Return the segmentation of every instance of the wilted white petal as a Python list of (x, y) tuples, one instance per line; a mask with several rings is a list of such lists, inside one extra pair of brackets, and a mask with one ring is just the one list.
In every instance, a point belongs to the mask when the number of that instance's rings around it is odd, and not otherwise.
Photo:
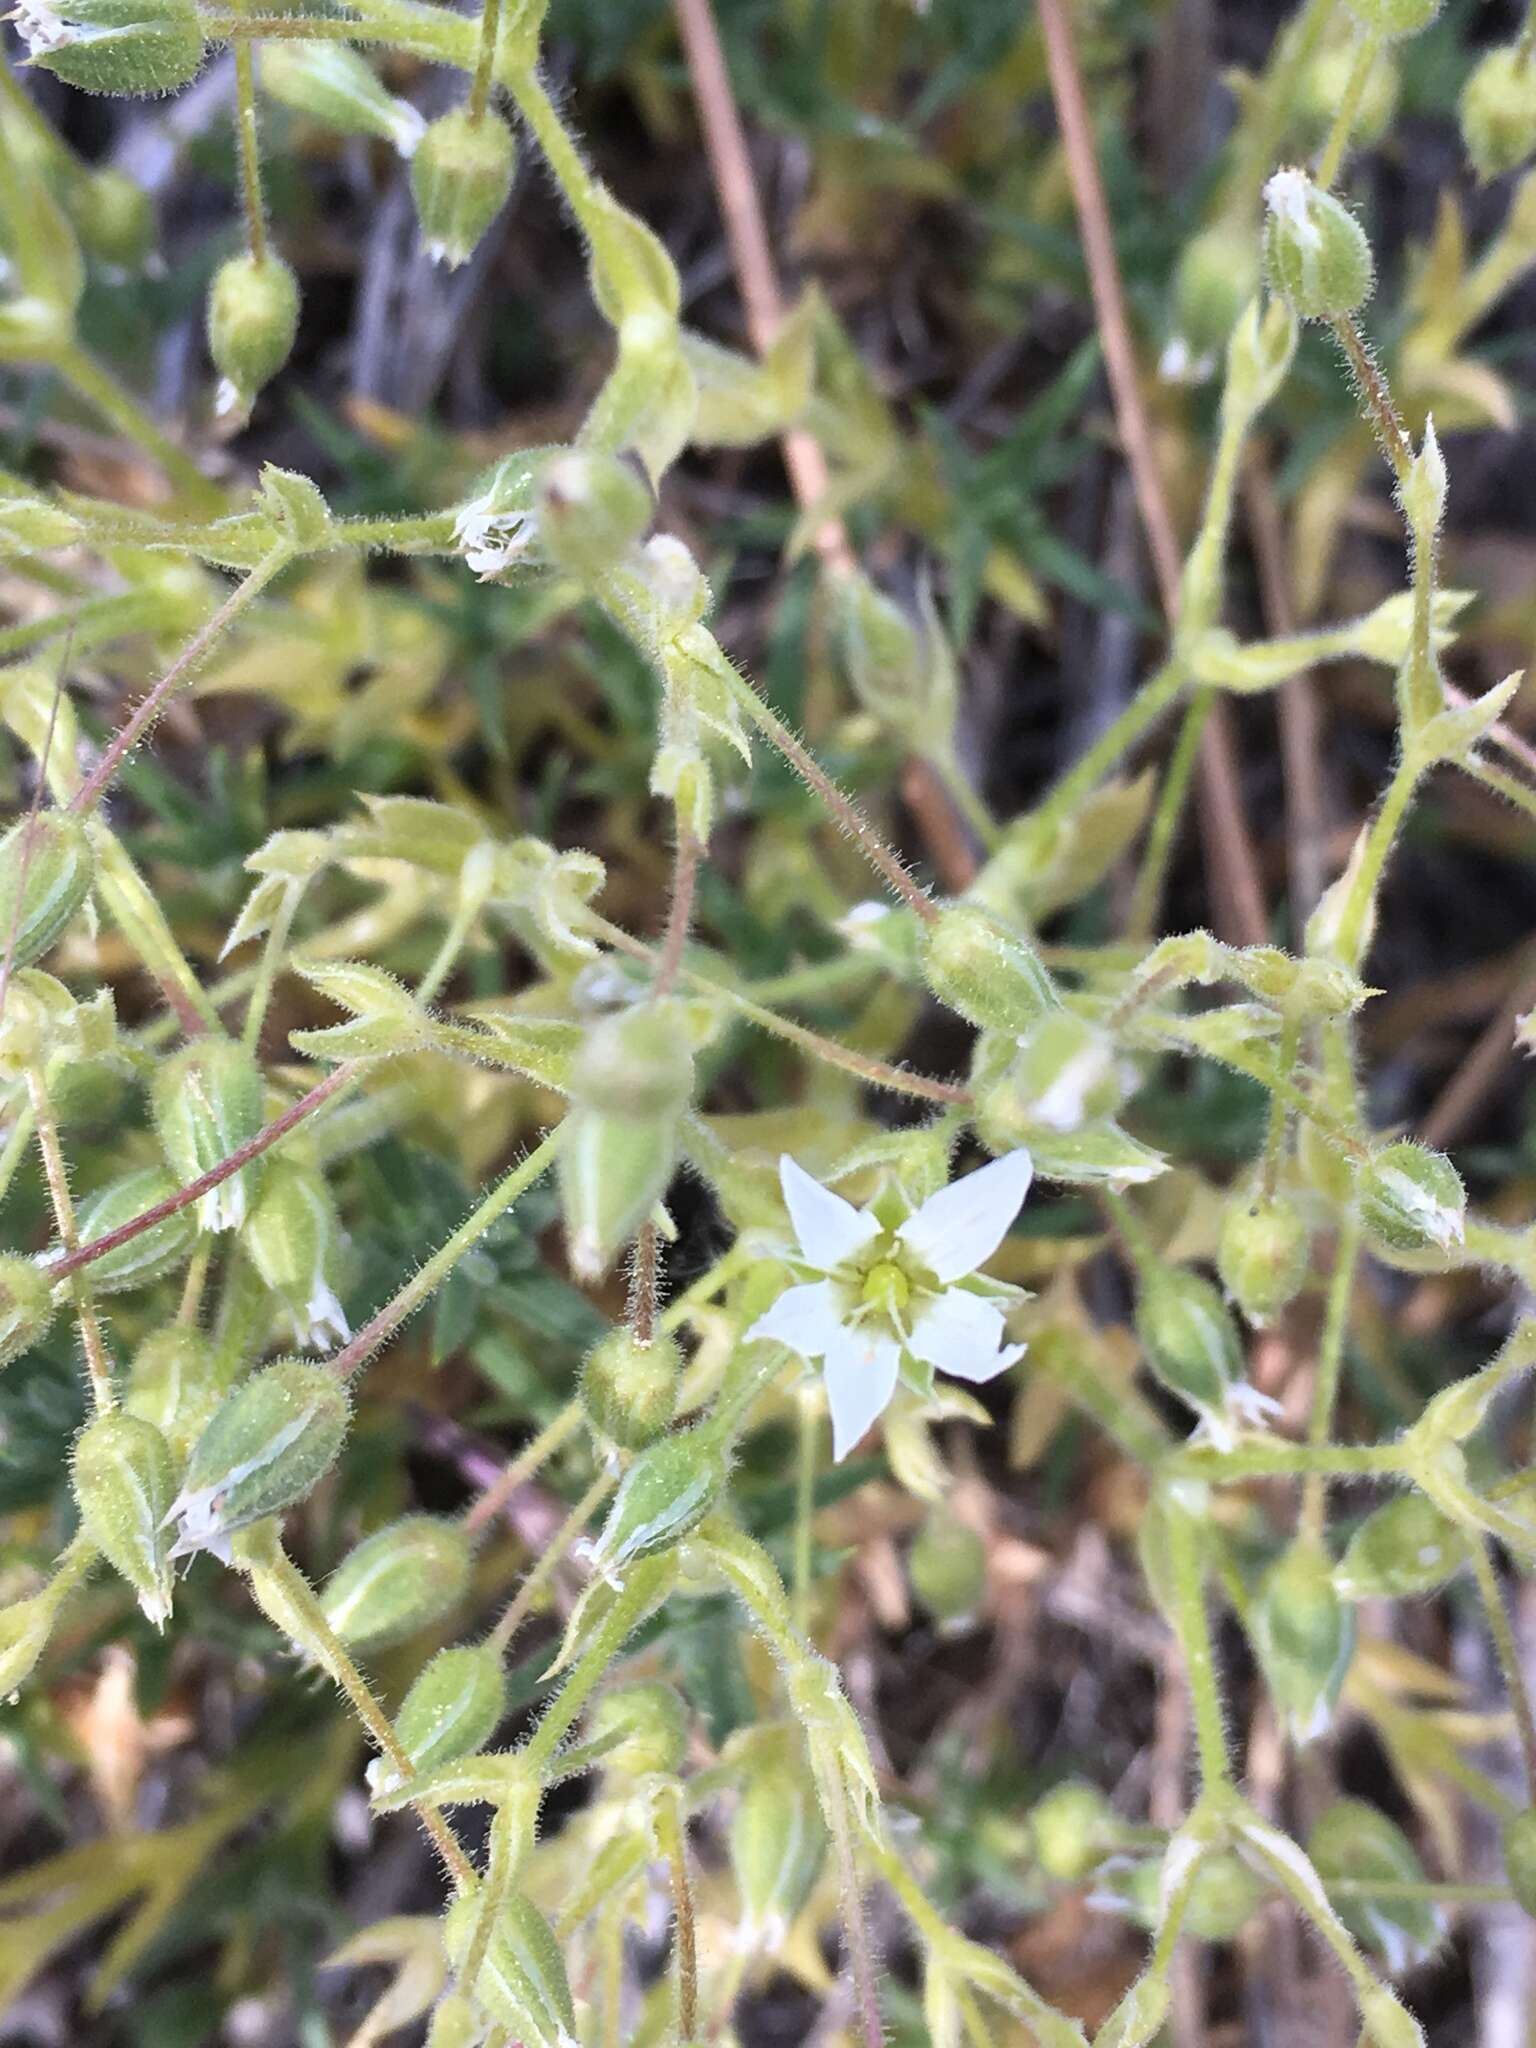
[(1020, 1147), (942, 1189), (922, 1204), (897, 1230), (897, 1235), (946, 1283), (969, 1274), (991, 1256), (1005, 1237), (1029, 1190), (1034, 1170), (1029, 1152)]
[(746, 1332), (747, 1341), (766, 1340), (779, 1342), (806, 1359), (819, 1359), (841, 1338), (841, 1301), (837, 1286), (830, 1279), (789, 1287)]
[(823, 1272), (830, 1272), (879, 1234), (880, 1226), (870, 1214), (854, 1207), (810, 1176), (787, 1154), (780, 1157), (781, 1188), (804, 1262)]
[(859, 1441), (890, 1402), (896, 1386), (900, 1351), (897, 1340), (880, 1332), (840, 1331), (837, 1342), (827, 1353), (823, 1372), (832, 1421), (834, 1459), (840, 1462)]
[(965, 1289), (952, 1287), (933, 1297), (916, 1315), (906, 1348), (925, 1363), (946, 1374), (977, 1384), (990, 1380), (1024, 1354), (1024, 1345), (1004, 1345), (1005, 1326), (1003, 1316), (992, 1302)]

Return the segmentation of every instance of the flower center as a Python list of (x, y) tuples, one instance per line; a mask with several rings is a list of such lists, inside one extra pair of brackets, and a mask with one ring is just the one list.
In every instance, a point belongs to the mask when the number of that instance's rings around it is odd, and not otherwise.
[(900, 1265), (889, 1259), (874, 1264), (866, 1274), (861, 1291), (861, 1307), (884, 1316), (899, 1327), (902, 1323), (911, 1297), (911, 1282)]

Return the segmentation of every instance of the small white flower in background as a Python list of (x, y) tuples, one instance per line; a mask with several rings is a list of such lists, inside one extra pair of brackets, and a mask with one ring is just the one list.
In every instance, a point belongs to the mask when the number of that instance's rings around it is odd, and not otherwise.
[(819, 1276), (788, 1288), (747, 1332), (747, 1339), (777, 1341), (809, 1362), (820, 1361), (832, 1418), (835, 1459), (844, 1458), (891, 1402), (902, 1370), (926, 1392), (934, 1370), (977, 1384), (990, 1380), (1022, 1356), (1025, 1346), (1006, 1344), (1003, 1309), (1022, 1299), (1019, 1289), (978, 1276), (977, 1270), (1000, 1246), (1028, 1192), (1033, 1170), (1029, 1153), (1017, 1149), (942, 1189), (901, 1220), (887, 1223), (883, 1203), (859, 1210), (815, 1180), (787, 1155), (780, 1159), (781, 1186), (799, 1247), (791, 1262)]
[(536, 535), (536, 517), (532, 511), (498, 509), (494, 494), (489, 494), (463, 507), (455, 519), (454, 540), (467, 565), (481, 581), (497, 577), (526, 556)]
[(29, 0), (29, 4), (18, 5), (8, 19), (13, 23), (30, 56), (37, 57), (70, 45), (82, 38), (78, 27), (63, 21), (53, 9), (41, 0)]

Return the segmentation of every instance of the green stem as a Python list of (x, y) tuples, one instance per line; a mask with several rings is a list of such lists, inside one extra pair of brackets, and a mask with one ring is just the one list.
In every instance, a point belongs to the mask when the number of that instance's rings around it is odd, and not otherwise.
[(101, 364), (75, 341), (62, 345), (51, 358), (51, 364), (75, 392), (115, 428), (151, 456), (184, 500), (199, 511), (215, 512), (223, 508), (222, 494)]
[(531, 1478), (583, 1425), (584, 1411), (580, 1400), (572, 1400), (510, 1461), (464, 1514), (465, 1530), (473, 1535), (493, 1519), (515, 1492)]
[(253, 46), (249, 37), (241, 37), (234, 42), (237, 136), (242, 199), (249, 255), (255, 265), (265, 266), (268, 250), (261, 176), (258, 113), (255, 87)]
[(689, 1873), (681, 1790), (675, 1783), (665, 1787), (657, 1800), (652, 1814), (658, 1845), (669, 1869), (674, 1904), (677, 1992), (678, 2042), (691, 2043), (696, 2029), (698, 2005), (697, 1935), (692, 1888)]
[(476, 63), (468, 99), (468, 111), (471, 122), (477, 125), (483, 118), (488, 104), (498, 46), (502, 0), (483, 0)]
[(569, 1513), (560, 1527), (541, 1552), (492, 1634), (491, 1641), (503, 1650), (512, 1639), (544, 1589), (585, 1528), (595, 1510), (615, 1487), (616, 1479), (612, 1472), (601, 1472)]
[(507, 1173), (448, 1240), (329, 1362), (332, 1370), (344, 1378), (359, 1367), (437, 1290), (459, 1261), (498, 1219), (553, 1163), (562, 1137), (559, 1125)]
[(1367, 946), (1367, 926), (1384, 869), (1415, 792), (1421, 771), (1418, 763), (1407, 754), (1399, 761), (1382, 803), (1369, 828), (1363, 853), (1341, 910), (1334, 951), (1346, 964), (1361, 965)]
[(246, 1051), (253, 1053), (257, 1050), (279, 967), (286, 955), (292, 925), (300, 898), (301, 888), (290, 886), (285, 892), (268, 931), (243, 1019), (241, 1042)]
[[(1271, 1094), (1260, 1174), (1260, 1187), (1264, 1199), (1271, 1202), (1275, 1197), (1289, 1123), (1289, 1107), (1279, 1092)], [(1277, 1069), (1289, 1078), (1294, 1072), (1299, 1057), (1302, 1028), (1301, 1018), (1287, 1015), (1283, 1023), (1277, 1054)]]
[[(34, 1126), (56, 1226), (66, 1254), (77, 1251), (79, 1242), (76, 1218), (68, 1184), (67, 1169), (43, 1075), (39, 1068), (28, 1068), (26, 1078)], [(106, 1414), (116, 1406), (110, 1364), (88, 1281), (82, 1273), (71, 1273), (69, 1281), (96, 1412)]]
[(1518, 1735), (1529, 1803), (1536, 1804), (1536, 1720), (1521, 1658), (1490, 1552), (1489, 1539), (1479, 1534), (1473, 1538), (1470, 1548), (1472, 1567)]
[[(1308, 1440), (1313, 1449), (1327, 1447), (1331, 1436), (1362, 1236), (1359, 1215), (1352, 1207), (1345, 1215), (1338, 1234), (1313, 1391)], [(1324, 1532), (1326, 1499), (1325, 1475), (1316, 1469), (1305, 1476), (1301, 1514), (1303, 1528), (1320, 1539)]]
[(531, 1773), (540, 1775), (548, 1769), (566, 1735), (607, 1672), (629, 1635), (644, 1617), (653, 1596), (653, 1584), (642, 1569), (632, 1565), (613, 1604), (524, 1747), (523, 1757)]
[(1412, 1469), (1400, 1443), (1358, 1446), (1244, 1442), (1222, 1452), (1208, 1446), (1173, 1453), (1164, 1461), (1166, 1475), (1204, 1478), (1218, 1484), (1268, 1477), (1300, 1477), (1314, 1473), (1329, 1478), (1400, 1478)]
[(1195, 1718), (1196, 1742), (1204, 1791), (1230, 1787), (1231, 1779), (1218, 1678), (1212, 1644), (1196, 1525), (1190, 1516), (1175, 1504), (1167, 1516), (1168, 1540), (1174, 1610), (1172, 1617), (1182, 1650)]
[(802, 1637), (809, 1639), (814, 1541), (815, 1487), (820, 1439), (820, 1403), (808, 1383), (798, 1390), (798, 1432), (791, 1616), (795, 1628)]
[(1129, 911), (1127, 937), (1147, 940), (1157, 926), (1175, 839), (1196, 768), (1201, 743), (1216, 693), (1203, 687), (1194, 694), (1187, 709), (1163, 778), (1163, 784), (1148, 836)]
[(1362, 30), (1356, 53), (1318, 167), (1316, 182), (1326, 192), (1336, 181), (1369, 77), (1379, 57), (1383, 39), (1380, 30)]
[(1128, 705), (1063, 776), (1032, 815), (1034, 824), (1041, 827), (1063, 824), (1132, 746), (1175, 704), (1189, 681), (1187, 665), (1180, 657), (1169, 661), (1144, 683)]

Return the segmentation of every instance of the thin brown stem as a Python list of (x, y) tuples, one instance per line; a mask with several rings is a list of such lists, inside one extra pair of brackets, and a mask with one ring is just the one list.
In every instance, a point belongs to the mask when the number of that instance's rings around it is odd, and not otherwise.
[(669, 995), (676, 983), (692, 918), (701, 851), (700, 843), (691, 830), (678, 819), (672, 887), (667, 924), (659, 957), (653, 993), (658, 998)]
[[(56, 1226), (67, 1251), (78, 1245), (76, 1218), (68, 1184), (67, 1170), (52, 1109), (41, 1072), (31, 1068), (26, 1077), (37, 1138)], [(110, 1364), (95, 1307), (84, 1281), (73, 1279), (72, 1293), (96, 1409), (105, 1414), (114, 1406)]]
[(284, 548), (257, 565), (194, 636), (134, 711), (124, 720), (99, 761), (70, 802), (69, 810), (87, 817), (100, 800), (126, 755), (136, 746), (174, 692), (199, 663), (220, 635), (291, 560)]
[(569, 1553), (597, 1508), (617, 1483), (613, 1474), (606, 1471), (599, 1474), (575, 1505), (542, 1551), (494, 1630), (491, 1640), (502, 1650), (511, 1641), (559, 1565)]
[(72, 1246), (46, 1269), (52, 1282), (67, 1277), (199, 1200), (278, 1142), (355, 1078), (360, 1064), (354, 1060), (340, 1066), (254, 1136), (198, 1178), (124, 1224), (85, 1245)]
[(476, 1534), (498, 1515), (511, 1498), (582, 1425), (584, 1415), (580, 1401), (573, 1400), (510, 1461), (465, 1513), (463, 1525), (467, 1533)]
[(1369, 424), (1400, 488), (1407, 483), (1414, 457), (1408, 434), (1385, 380), (1356, 322), (1347, 316), (1329, 323), (1347, 362)]
[[(1180, 549), (1147, 415), (1092, 128), (1065, 0), (1039, 0), (1038, 14), (1045, 41), (1049, 75), (1115, 413), (1165, 615), (1171, 623), (1177, 617), (1181, 571)], [(1262, 943), (1269, 933), (1257, 858), (1245, 819), (1229, 708), (1218, 701), (1208, 718), (1200, 752), (1201, 815), (1207, 876), (1219, 925), (1243, 943)]]
[(632, 1263), (628, 1320), (637, 1343), (648, 1345), (653, 1341), (658, 1303), (659, 1264), (657, 1231), (654, 1222), (646, 1222), (637, 1235)]

